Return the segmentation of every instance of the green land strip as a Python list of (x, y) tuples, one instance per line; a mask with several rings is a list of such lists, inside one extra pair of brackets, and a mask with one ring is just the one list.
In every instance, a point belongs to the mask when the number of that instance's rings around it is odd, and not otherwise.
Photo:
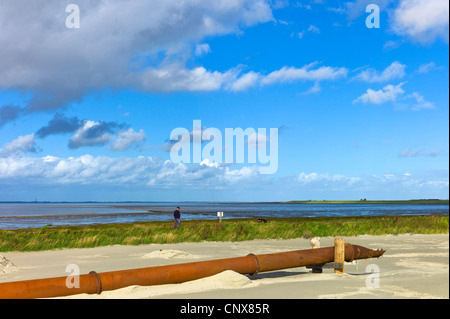
[(240, 241), (262, 239), (283, 239), (338, 236), (376, 235), (413, 233), (418, 234), (449, 234), (449, 215), (425, 215), (409, 216), (326, 217), (302, 218), (267, 218), (267, 223), (260, 223), (255, 219), (224, 219), (221, 224), (215, 220), (198, 220), (182, 221), (182, 227), (177, 229), (171, 229), (172, 222), (139, 222), (127, 224), (113, 224), (82, 226), (58, 227), (47, 227), (31, 229), (5, 230), (0, 230), (0, 252), (23, 251), (36, 251), (73, 248), (89, 248), (112, 245), (131, 245), (213, 241)]

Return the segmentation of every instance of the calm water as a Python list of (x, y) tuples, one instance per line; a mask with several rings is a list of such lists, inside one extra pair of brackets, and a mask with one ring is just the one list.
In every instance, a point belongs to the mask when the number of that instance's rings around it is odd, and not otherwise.
[(100, 224), (119, 223), (130, 223), (140, 221), (168, 221), (173, 219), (173, 211), (177, 206), (181, 206), (182, 220), (199, 219), (216, 219), (218, 210), (224, 212), (223, 219), (236, 218), (243, 218), (300, 217), (365, 216), (394, 215), (408, 215), (449, 214), (449, 205), (409, 204), (294, 204), (272, 203), (210, 203), (200, 202), (178, 203), (159, 203), (155, 202), (143, 203), (138, 203), (0, 203), (0, 229), (39, 228), (50, 224), (54, 226)]

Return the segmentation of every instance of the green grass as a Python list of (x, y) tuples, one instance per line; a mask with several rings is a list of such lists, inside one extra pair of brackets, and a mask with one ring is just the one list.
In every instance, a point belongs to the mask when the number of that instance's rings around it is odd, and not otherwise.
[(112, 245), (135, 245), (157, 243), (199, 242), (204, 241), (239, 241), (259, 239), (282, 239), (337, 236), (376, 235), (413, 233), (418, 234), (449, 234), (449, 215), (428, 215), (426, 216), (400, 216), (356, 217), (278, 218), (268, 219), (268, 223), (259, 223), (254, 219), (245, 219), (223, 220), (220, 224), (214, 220), (182, 221), (182, 227), (178, 229), (171, 229), (172, 222), (154, 222), (63, 227), (46, 227), (35, 229), (0, 230), (0, 252), (50, 250), (68, 248), (87, 248)]

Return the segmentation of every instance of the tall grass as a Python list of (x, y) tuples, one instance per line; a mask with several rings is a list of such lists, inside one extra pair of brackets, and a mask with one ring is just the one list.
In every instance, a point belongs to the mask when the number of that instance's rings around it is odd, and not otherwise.
[(0, 252), (17, 251), (34, 251), (70, 248), (87, 248), (112, 245), (135, 245), (155, 243), (161, 244), (166, 243), (213, 241), (239, 241), (259, 239), (282, 239), (337, 236), (376, 235), (413, 233), (418, 234), (430, 234), (449, 233), (449, 215), (428, 216), (399, 216), (311, 218), (278, 218), (268, 219), (268, 223), (259, 223), (253, 219), (244, 219), (224, 220), (220, 223), (212, 220), (183, 221), (181, 228), (171, 229), (172, 222), (147, 222), (128, 224), (117, 224), (63, 227), (46, 227), (34, 229), (0, 230)]

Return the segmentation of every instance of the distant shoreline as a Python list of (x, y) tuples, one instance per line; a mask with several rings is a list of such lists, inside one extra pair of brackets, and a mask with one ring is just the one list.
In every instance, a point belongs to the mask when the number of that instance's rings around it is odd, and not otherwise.
[(437, 204), (442, 205), (449, 204), (449, 200), (435, 199), (414, 199), (412, 200), (357, 200), (359, 201), (351, 200), (324, 200), (320, 201), (314, 200), (310, 200), (306, 201), (302, 200), (296, 200), (284, 202), (282, 203), (291, 204)]
[(264, 202), (258, 201), (252, 202), (230, 201), (157, 201), (0, 201), (0, 204), (116, 204), (139, 203), (165, 203), (169, 204), (174, 203), (211, 203), (209, 204), (218, 203), (226, 203), (271, 204), (442, 204), (449, 204), (449, 199), (421, 199), (399, 200), (368, 200), (362, 199), (360, 200), (301, 200), (279, 201), (272, 201)]

